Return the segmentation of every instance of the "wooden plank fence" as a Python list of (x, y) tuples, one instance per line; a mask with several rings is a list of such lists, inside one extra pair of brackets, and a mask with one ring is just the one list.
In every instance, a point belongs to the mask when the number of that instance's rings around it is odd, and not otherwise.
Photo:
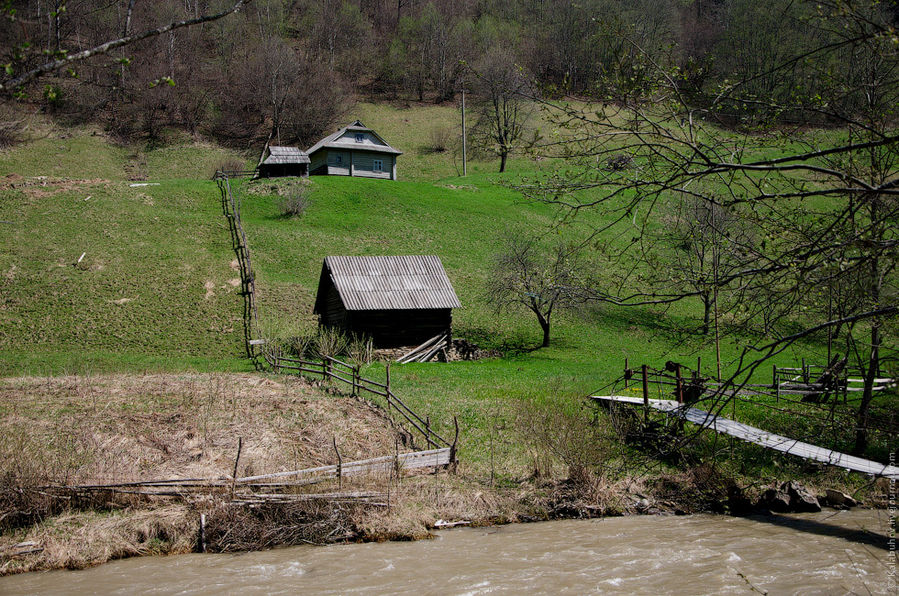
[(409, 471), (433, 468), (435, 472), (448, 467), (454, 463), (453, 448), (442, 448), (425, 451), (416, 451), (324, 466), (237, 478), (204, 479), (200, 478), (169, 479), (105, 484), (39, 487), (48, 494), (61, 493), (68, 495), (110, 492), (120, 494), (160, 497), (192, 498), (208, 494), (229, 495), (229, 501), (240, 504), (249, 504), (308, 501), (314, 500), (371, 502), (383, 498), (383, 493), (354, 492), (297, 493), (296, 488), (330, 480), (365, 474), (385, 473), (398, 476)]
[(219, 170), (214, 177), (220, 190), (223, 212), (228, 221), (234, 251), (237, 257), (244, 300), (244, 311), (243, 315), (245, 343), (247, 355), (258, 363), (255, 334), (258, 324), (258, 310), (256, 302), (255, 279), (247, 237), (242, 225), (240, 210), (240, 201), (236, 200), (232, 191), (228, 175)]

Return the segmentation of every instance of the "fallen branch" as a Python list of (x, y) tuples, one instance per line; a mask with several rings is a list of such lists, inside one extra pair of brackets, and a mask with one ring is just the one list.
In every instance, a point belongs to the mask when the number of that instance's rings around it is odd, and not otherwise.
[(249, 4), (253, 0), (237, 0), (231, 8), (216, 14), (200, 16), (196, 18), (173, 22), (167, 25), (132, 35), (127, 35), (117, 39), (108, 41), (92, 48), (45, 63), (10, 80), (0, 84), (0, 91), (10, 91), (28, 83), (40, 76), (57, 70), (75, 62), (89, 58), (95, 55), (107, 53), (114, 49), (181, 28), (217, 20), (236, 12), (245, 4)]

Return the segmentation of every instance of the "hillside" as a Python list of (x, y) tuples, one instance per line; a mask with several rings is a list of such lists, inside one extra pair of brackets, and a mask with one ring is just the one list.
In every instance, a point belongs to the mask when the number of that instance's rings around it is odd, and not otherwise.
[[(626, 356), (633, 363), (660, 363), (669, 360), (714, 362), (713, 347), (706, 337), (683, 331), (695, 325), (702, 312), (698, 300), (666, 309), (587, 306), (555, 314), (552, 346), (537, 351), (541, 333), (533, 314), (523, 311), (496, 311), (485, 301), (485, 284), (508, 232), (535, 234), (543, 244), (581, 241), (600, 221), (589, 212), (558, 227), (554, 207), (527, 202), (508, 184), (554, 164), (513, 158), (505, 175), (495, 174), (496, 161), (474, 161), (467, 178), (457, 177), (454, 151), (432, 152), (420, 131), (429, 127), (452, 127), (459, 113), (449, 106), (400, 108), (360, 103), (354, 114), (403, 151), (397, 182), (314, 176), (309, 184), (311, 205), (302, 218), (281, 217), (279, 195), (287, 181), (236, 182), (257, 275), (261, 323), (268, 336), (279, 337), (308, 333), (315, 327), (312, 306), (322, 260), (326, 255), (439, 254), (464, 306), (454, 314), (454, 334), (505, 353), (505, 358), (445, 365), (409, 365), (395, 371), (393, 382), (418, 410), (432, 414), (438, 427), (447, 430), (455, 413), (476, 445), (485, 441), (491, 426), (512, 424), (514, 403), (551, 403), (566, 396), (578, 399), (621, 375)], [(56, 129), (35, 118), (32, 141), (0, 154), (0, 171), (9, 172), (0, 186), (0, 218), (12, 232), (0, 237), (4, 303), (0, 316), (0, 372), (8, 375), (170, 370), (247, 370), (251, 364), (242, 357), (241, 299), (233, 254), (215, 183), (207, 178), (220, 162), (253, 159), (173, 134), (166, 145), (122, 148), (91, 129)], [(739, 339), (721, 344), (725, 365), (738, 355)], [(792, 364), (804, 354), (801, 347), (781, 355), (779, 362)], [(586, 253), (598, 271), (604, 268), (597, 253)], [(510, 449), (509, 457), (523, 465), (520, 450)], [(383, 366), (374, 364), (368, 374), (383, 375)], [(49, 164), (36, 155), (53, 155)]]
[[(334, 395), (335, 388), (253, 373), (244, 353), (239, 272), (212, 172), (224, 162), (252, 164), (255, 158), (172, 133), (165, 144), (120, 147), (94, 129), (58, 128), (36, 116), (30, 122), (31, 140), (0, 154), (0, 296), (0, 374), (7, 378), (0, 410), (0, 424), (19, 430), (0, 443), (10, 468), (48, 477), (76, 470), (86, 478), (105, 473), (128, 478), (190, 470), (213, 475), (228, 465), (236, 435), (246, 439), (253, 468), (270, 472), (286, 467), (331, 462), (326, 439), (340, 437), (349, 458), (390, 448), (390, 434), (378, 402), (364, 404)], [(531, 312), (491, 308), (484, 295), (496, 255), (506, 248), (508, 234), (533, 235), (542, 246), (582, 241), (606, 221), (590, 209), (560, 224), (554, 207), (524, 200), (514, 183), (548, 172), (557, 164), (515, 157), (501, 176), (492, 161), (473, 161), (467, 177), (458, 176), (453, 149), (439, 153), (420, 140), (419, 128), (453, 126), (458, 113), (451, 107), (358, 104), (355, 115), (401, 149), (398, 182), (318, 176), (308, 180), (234, 180), (256, 273), (261, 330), (270, 339), (310, 334), (317, 325), (311, 311), (323, 257), (330, 255), (439, 254), (463, 306), (454, 313), (454, 333), (503, 356), (468, 362), (393, 365), (391, 388), (445, 436), (452, 436), (454, 415), (460, 424), (459, 481), (439, 478), (407, 485), (403, 513), (364, 519), (355, 525), (369, 537), (421, 535), (440, 515), (484, 520), (555, 514), (556, 507), (598, 506), (609, 513), (633, 508), (619, 482), (644, 464), (644, 452), (620, 440), (630, 418), (603, 418), (582, 399), (620, 377), (627, 357), (632, 367), (674, 360), (690, 365), (701, 357), (705, 372), (714, 369), (714, 343), (696, 330), (703, 311), (698, 299), (664, 308), (587, 305), (555, 313), (550, 347), (540, 349), (541, 331)], [(762, 486), (774, 478), (801, 478), (821, 486), (859, 490), (864, 479), (836, 471), (812, 475), (802, 461), (704, 434), (685, 451), (654, 463), (659, 498), (700, 511), (722, 497), (724, 478), (736, 478), (741, 486)], [(182, 508), (170, 512), (180, 538), (155, 551), (134, 536), (151, 536), (132, 524), (147, 522), (140, 512), (115, 517), (116, 551), (85, 547), (73, 566), (112, 556), (189, 549), (196, 513)], [(739, 419), (796, 438), (826, 437), (845, 450), (851, 446), (852, 430), (812, 418), (800, 422), (789, 412), (741, 402), (730, 413)], [(584, 257), (602, 280), (619, 274), (603, 260), (602, 242), (622, 241), (620, 234), (588, 243)], [(309, 206), (300, 218), (281, 215), (281, 198), (297, 183), (308, 191)], [(779, 354), (774, 363), (790, 366), (825, 349), (815, 337)], [(65, 565), (72, 547), (68, 538), (31, 563), (37, 567)], [(736, 332), (722, 342), (722, 366), (731, 366), (749, 337)], [(573, 489), (543, 479), (563, 478), (587, 466), (598, 476)], [(869, 455), (885, 459), (895, 438), (883, 433), (872, 438)], [(871, 410), (883, 419), (895, 411), (895, 397), (885, 393)], [(101, 520), (88, 513), (58, 522), (100, 530)], [(4, 540), (43, 539), (53, 520)], [(682, 467), (717, 461), (713, 480)], [(384, 362), (366, 365), (364, 376), (384, 380)], [(429, 505), (431, 490), (445, 490), (448, 500), (436, 510)], [(15, 466), (17, 454), (33, 454), (35, 468)], [(118, 446), (107, 454), (94, 448), (104, 442)], [(652, 393), (665, 398), (670, 390), (652, 386)], [(767, 366), (756, 378), (771, 379)]]

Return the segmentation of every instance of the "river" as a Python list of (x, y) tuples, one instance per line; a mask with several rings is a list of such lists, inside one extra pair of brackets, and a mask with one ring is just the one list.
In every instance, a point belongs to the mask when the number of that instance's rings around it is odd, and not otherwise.
[(24, 574), (0, 579), (1, 594), (215, 594), (375, 593), (408, 594), (509, 594), (532, 593), (561, 594), (752, 594), (896, 594), (897, 554), (890, 544), (889, 517), (886, 511), (857, 510), (743, 518), (708, 515), (678, 517), (638, 516), (443, 530), (431, 541), (296, 547), (240, 554), (145, 557), (114, 562), (87, 570)]

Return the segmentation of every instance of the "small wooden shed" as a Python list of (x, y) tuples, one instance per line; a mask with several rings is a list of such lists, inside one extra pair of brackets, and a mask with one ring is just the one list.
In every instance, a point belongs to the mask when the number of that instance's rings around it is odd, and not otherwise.
[(258, 167), (258, 176), (263, 177), (275, 177), (294, 176), (307, 177), (309, 173), (310, 158), (306, 153), (297, 147), (277, 146), (269, 146), (266, 152), (267, 156)]
[(396, 158), (403, 153), (392, 147), (377, 133), (357, 120), (351, 124), (324, 138), (307, 150), (311, 162), (310, 170), (313, 175), (337, 175), (397, 180)]
[(329, 256), (324, 259), (314, 309), (321, 325), (340, 328), (348, 332), (370, 336), (377, 347), (394, 347), (418, 345), (445, 332), (447, 344), (451, 341), (452, 309), (461, 306), (438, 256)]

